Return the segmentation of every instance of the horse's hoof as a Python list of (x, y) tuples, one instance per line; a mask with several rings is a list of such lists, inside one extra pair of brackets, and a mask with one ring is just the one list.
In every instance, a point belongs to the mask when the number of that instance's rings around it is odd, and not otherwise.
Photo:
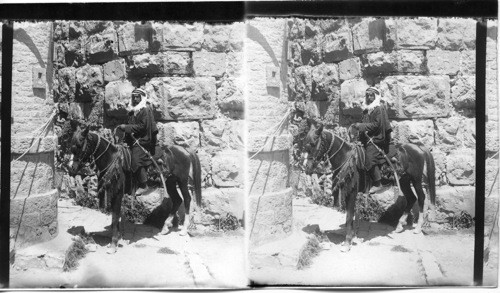
[(109, 247), (106, 251), (107, 254), (112, 254), (116, 253), (117, 249), (116, 247)]
[(396, 233), (400, 233), (403, 232), (404, 228), (402, 227), (404, 226), (398, 225), (394, 232)]
[(160, 232), (160, 235), (166, 235), (170, 233), (170, 229), (166, 224)]
[(178, 234), (181, 236), (185, 236), (188, 235), (188, 234), (187, 230), (181, 230), (182, 231)]
[(422, 232), (423, 231), (419, 228), (415, 228), (417, 229), (414, 229), (413, 233), (416, 234), (421, 234)]
[(341, 252), (346, 252), (350, 251), (351, 247), (350, 245), (342, 245), (340, 249)]

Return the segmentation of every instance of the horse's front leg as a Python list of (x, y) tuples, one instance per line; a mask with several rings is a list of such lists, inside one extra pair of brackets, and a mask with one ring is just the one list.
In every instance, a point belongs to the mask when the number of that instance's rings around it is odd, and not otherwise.
[(122, 197), (121, 195), (115, 194), (109, 195), (108, 193), (108, 196), (112, 196), (112, 225), (111, 223), (112, 231), (112, 239), (109, 247), (107, 251), (108, 254), (112, 254), (116, 252), (117, 250), (118, 242), (120, 238), (120, 224), (119, 226), (120, 221), (121, 201)]
[(346, 252), (350, 250), (351, 248), (352, 239), (354, 238), (354, 229), (353, 220), (355, 211), (356, 191), (351, 195), (347, 195), (346, 212), (346, 238), (341, 248), (341, 252)]

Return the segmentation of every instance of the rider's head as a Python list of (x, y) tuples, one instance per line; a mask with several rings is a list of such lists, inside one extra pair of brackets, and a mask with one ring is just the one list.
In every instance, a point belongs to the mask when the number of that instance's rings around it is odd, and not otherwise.
[(379, 91), (375, 88), (373, 87), (369, 87), (366, 91), (365, 96), (367, 106), (368, 105), (369, 105), (374, 101), (375, 101), (377, 95), (380, 95)]
[(137, 106), (145, 97), (146, 99), (147, 94), (146, 93), (143, 89), (137, 88), (132, 93), (132, 106)]

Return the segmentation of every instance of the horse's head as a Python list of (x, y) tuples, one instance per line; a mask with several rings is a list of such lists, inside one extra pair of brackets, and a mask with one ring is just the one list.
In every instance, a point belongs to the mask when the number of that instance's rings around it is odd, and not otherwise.
[(318, 155), (320, 147), (321, 141), (321, 137), (323, 130), (323, 124), (317, 122), (312, 120), (308, 120), (309, 127), (309, 131), (307, 133), (303, 143), (302, 158), (303, 162), (302, 165), (306, 173), (307, 174), (311, 174), (313, 170), (317, 167), (318, 163)]
[(88, 137), (89, 131), (89, 127), (82, 128), (78, 126), (73, 135), (70, 142), (70, 150), (71, 156), (70, 158), (68, 171), (70, 176), (74, 176), (78, 174), (84, 164), (83, 163), (87, 162), (90, 158), (89, 142)]

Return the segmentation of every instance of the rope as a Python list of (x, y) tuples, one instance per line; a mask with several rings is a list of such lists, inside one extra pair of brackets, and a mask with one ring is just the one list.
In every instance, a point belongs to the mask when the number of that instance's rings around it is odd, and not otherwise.
[[(275, 129), (271, 134), (266, 136), (266, 138), (272, 137), (276, 137), (276, 135), (280, 129), (283, 124), (289, 116), (291, 112), (290, 111), (289, 109), (288, 109), (285, 114), (279, 122), (272, 127), (270, 128), (272, 129), (276, 128)], [(267, 138), (266, 141), (259, 150), (258, 150), (248, 159), (250, 160), (262, 152), (265, 147), (267, 143)]]
[(34, 144), (34, 143), (37, 139), (41, 139), (43, 134), (47, 129), (50, 124), (53, 120), (56, 115), (56, 111), (54, 110), (51, 115), (47, 122), (35, 131), (35, 133), (39, 132), (33, 139), (30, 145), (26, 151), (24, 152), (18, 157), (12, 161), (12, 163), (18, 161), (23, 157), (30, 151)]

